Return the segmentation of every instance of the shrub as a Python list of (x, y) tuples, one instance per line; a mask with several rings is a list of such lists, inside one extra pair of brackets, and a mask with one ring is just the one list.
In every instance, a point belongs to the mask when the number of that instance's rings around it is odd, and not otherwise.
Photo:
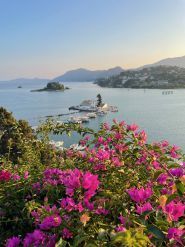
[(1, 242), (7, 246), (112, 246), (184, 246), (184, 212), (185, 206), (184, 201), (185, 165), (183, 155), (176, 146), (171, 146), (166, 141), (150, 144), (146, 144), (146, 135), (144, 131), (139, 131), (137, 126), (115, 121), (111, 127), (104, 123), (98, 132), (88, 129), (84, 129), (78, 125), (50, 125), (49, 130), (56, 134), (67, 132), (71, 129), (79, 132), (84, 136), (80, 143), (85, 146), (84, 152), (66, 149), (60, 154), (60, 160), (48, 166), (42, 165), (36, 169), (32, 169), (32, 164), (16, 165), (11, 162), (4, 162), (1, 166), (0, 175), (1, 191), (0, 212)]

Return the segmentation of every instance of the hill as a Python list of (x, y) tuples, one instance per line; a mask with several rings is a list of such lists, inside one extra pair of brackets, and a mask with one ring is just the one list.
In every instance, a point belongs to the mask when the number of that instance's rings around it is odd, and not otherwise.
[(141, 67), (139, 67), (139, 69), (146, 68), (146, 67), (159, 66), (163, 65), (168, 66), (176, 66), (185, 68), (185, 56), (183, 56), (179, 57), (169, 58), (163, 59), (152, 64), (145, 65)]
[(47, 82), (48, 80), (49, 79), (37, 78), (16, 78), (18, 79), (6, 80), (1, 80), (0, 82), (5, 82), (16, 83), (20, 84), (27, 83), (34, 83)]
[(95, 81), (95, 83), (102, 87), (123, 88), (153, 88), (166, 89), (181, 88), (185, 88), (185, 68), (181, 68), (176, 66), (157, 66), (153, 67), (145, 68), (138, 70), (128, 70), (123, 72), (116, 76), (108, 77), (110, 78), (99, 79)]
[(74, 70), (69, 71), (64, 74), (53, 79), (54, 81), (69, 82), (83, 82), (94, 81), (99, 78), (111, 77), (110, 76), (121, 74), (120, 73), (124, 70), (120, 67), (117, 67), (106, 70), (94, 70), (96, 71), (89, 70), (82, 68)]

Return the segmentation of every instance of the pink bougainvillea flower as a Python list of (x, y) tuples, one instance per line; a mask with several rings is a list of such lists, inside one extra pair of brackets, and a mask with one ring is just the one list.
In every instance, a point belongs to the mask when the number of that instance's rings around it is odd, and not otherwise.
[(51, 215), (53, 216), (48, 216), (45, 218), (44, 219), (39, 226), (41, 230), (48, 230), (52, 228), (58, 227), (61, 223), (62, 221), (60, 216), (58, 215)]
[(153, 167), (157, 170), (161, 169), (160, 163), (155, 160), (152, 162)]
[(149, 198), (151, 197), (153, 193), (151, 188), (145, 188), (137, 189), (133, 187), (134, 188), (131, 188), (128, 190), (127, 191), (130, 196), (132, 200), (138, 203), (140, 203), (144, 202)]
[(126, 221), (126, 219), (121, 215), (117, 218), (119, 219), (121, 224), (124, 225), (125, 225)]
[(178, 177), (178, 178), (183, 176), (184, 174), (183, 168), (173, 168), (168, 171), (174, 176)]
[(177, 152), (180, 148), (177, 146), (173, 145), (173, 146), (170, 151), (170, 154), (172, 158), (176, 159), (180, 157), (180, 156)]
[(95, 193), (98, 188), (99, 184), (98, 175), (93, 175), (92, 173), (88, 172), (86, 172), (83, 176), (82, 183), (82, 187), (86, 190), (85, 195), (86, 198), (89, 199), (93, 196), (94, 196)]
[(182, 236), (185, 234), (185, 230), (177, 228), (169, 228), (168, 231), (167, 238), (169, 239), (173, 239), (177, 241), (180, 241)]
[(26, 171), (24, 173), (24, 179), (28, 179), (29, 175), (29, 173), (30, 172)]
[(109, 210), (107, 210), (103, 208), (99, 208), (97, 209), (96, 209), (95, 213), (99, 215), (105, 215), (109, 214)]
[(166, 213), (168, 217), (168, 220), (173, 221), (178, 221), (180, 217), (184, 216), (185, 205), (181, 202), (174, 203), (176, 202), (172, 201), (170, 203), (166, 205), (164, 209), (163, 208), (164, 213)]
[(152, 209), (152, 205), (148, 202), (145, 203), (145, 204), (138, 206), (140, 205), (136, 205), (136, 212), (139, 214), (141, 214), (145, 212), (153, 210)]
[(126, 230), (126, 228), (124, 226), (120, 225), (118, 225), (115, 229), (116, 232), (125, 232)]
[(89, 209), (91, 212), (94, 208), (94, 203), (92, 202), (88, 202), (90, 201), (86, 198), (85, 197), (83, 201), (85, 206), (85, 207)]
[(147, 139), (147, 135), (143, 129), (142, 131), (136, 134), (135, 133), (135, 137), (139, 139), (139, 145), (142, 145), (146, 143)]
[(18, 237), (13, 237), (9, 238), (6, 242), (6, 247), (18, 247), (20, 245), (21, 241), (22, 240)]
[(168, 177), (168, 175), (164, 173), (163, 173), (159, 175), (157, 179), (157, 183), (161, 185), (165, 185), (167, 181)]
[(0, 181), (6, 181), (6, 182), (10, 180), (11, 178), (11, 173), (10, 172), (5, 170), (1, 170), (0, 173)]
[(99, 149), (96, 154), (96, 158), (99, 158), (97, 159), (101, 161), (108, 160), (110, 157), (110, 153), (109, 152), (105, 150)]
[(121, 133), (117, 132), (116, 131), (115, 136), (116, 140), (119, 140), (123, 138), (123, 135)]
[(165, 140), (161, 141), (162, 148), (163, 147), (168, 147), (169, 146), (169, 142)]
[(127, 130), (130, 131), (136, 131), (139, 127), (135, 124), (131, 124), (133, 125), (127, 125)]
[(110, 130), (110, 125), (109, 127), (108, 123), (104, 123), (103, 126), (104, 129), (106, 130)]
[(18, 174), (14, 174), (10, 177), (15, 181), (17, 181), (21, 179), (21, 178)]
[(70, 172), (67, 176), (63, 178), (63, 183), (66, 187), (66, 194), (70, 196), (73, 196), (74, 192), (74, 190), (80, 188), (81, 184), (80, 180), (82, 176), (82, 174), (80, 170), (76, 169), (72, 170), (74, 171), (70, 171)]
[(115, 167), (119, 167), (123, 165), (123, 162), (120, 161), (118, 157), (112, 157), (112, 161)]
[(84, 208), (82, 204), (82, 202), (79, 202), (75, 207), (76, 210), (80, 212), (81, 212), (85, 209)]
[(96, 171), (106, 171), (107, 169), (105, 164), (99, 163), (101, 164), (97, 164), (93, 166), (93, 170)]
[(28, 233), (24, 239), (23, 244), (24, 247), (28, 247), (32, 246), (36, 247), (43, 246), (46, 236), (45, 235), (42, 231), (38, 230), (36, 230), (32, 233)]
[(64, 198), (62, 199), (60, 204), (62, 208), (68, 211), (69, 212), (70, 212), (75, 209), (76, 204), (75, 203), (73, 199), (74, 198), (66, 197), (68, 198)]
[(98, 144), (104, 144), (104, 140), (103, 137), (99, 136), (101, 137), (98, 137), (98, 141), (97, 139)]
[(40, 191), (41, 190), (41, 186), (40, 182), (35, 182), (37, 183), (32, 184), (32, 188), (37, 191)]
[(69, 239), (73, 237), (72, 231), (71, 233), (67, 228), (64, 228), (62, 231), (62, 238), (65, 239)]
[(55, 186), (59, 184), (62, 184), (63, 183), (63, 179), (62, 179), (64, 175), (63, 171), (59, 170), (61, 169), (53, 168), (48, 168), (50, 169), (46, 169), (44, 172), (44, 179), (43, 177), (44, 184), (49, 184)]

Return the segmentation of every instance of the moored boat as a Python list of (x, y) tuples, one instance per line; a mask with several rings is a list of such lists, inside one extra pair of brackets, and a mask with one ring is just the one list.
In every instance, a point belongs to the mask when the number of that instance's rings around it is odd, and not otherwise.
[(92, 113), (88, 113), (86, 116), (89, 118), (96, 118), (97, 114), (96, 116), (96, 113), (90, 112)]
[(82, 121), (81, 118), (77, 117), (71, 117), (68, 121), (71, 123), (75, 123), (79, 124), (83, 122)]

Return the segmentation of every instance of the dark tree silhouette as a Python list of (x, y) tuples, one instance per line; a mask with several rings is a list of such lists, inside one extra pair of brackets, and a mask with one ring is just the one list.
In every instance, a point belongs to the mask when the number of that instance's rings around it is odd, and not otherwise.
[(98, 94), (97, 97), (97, 107), (100, 107), (102, 103), (102, 98), (100, 94)]

